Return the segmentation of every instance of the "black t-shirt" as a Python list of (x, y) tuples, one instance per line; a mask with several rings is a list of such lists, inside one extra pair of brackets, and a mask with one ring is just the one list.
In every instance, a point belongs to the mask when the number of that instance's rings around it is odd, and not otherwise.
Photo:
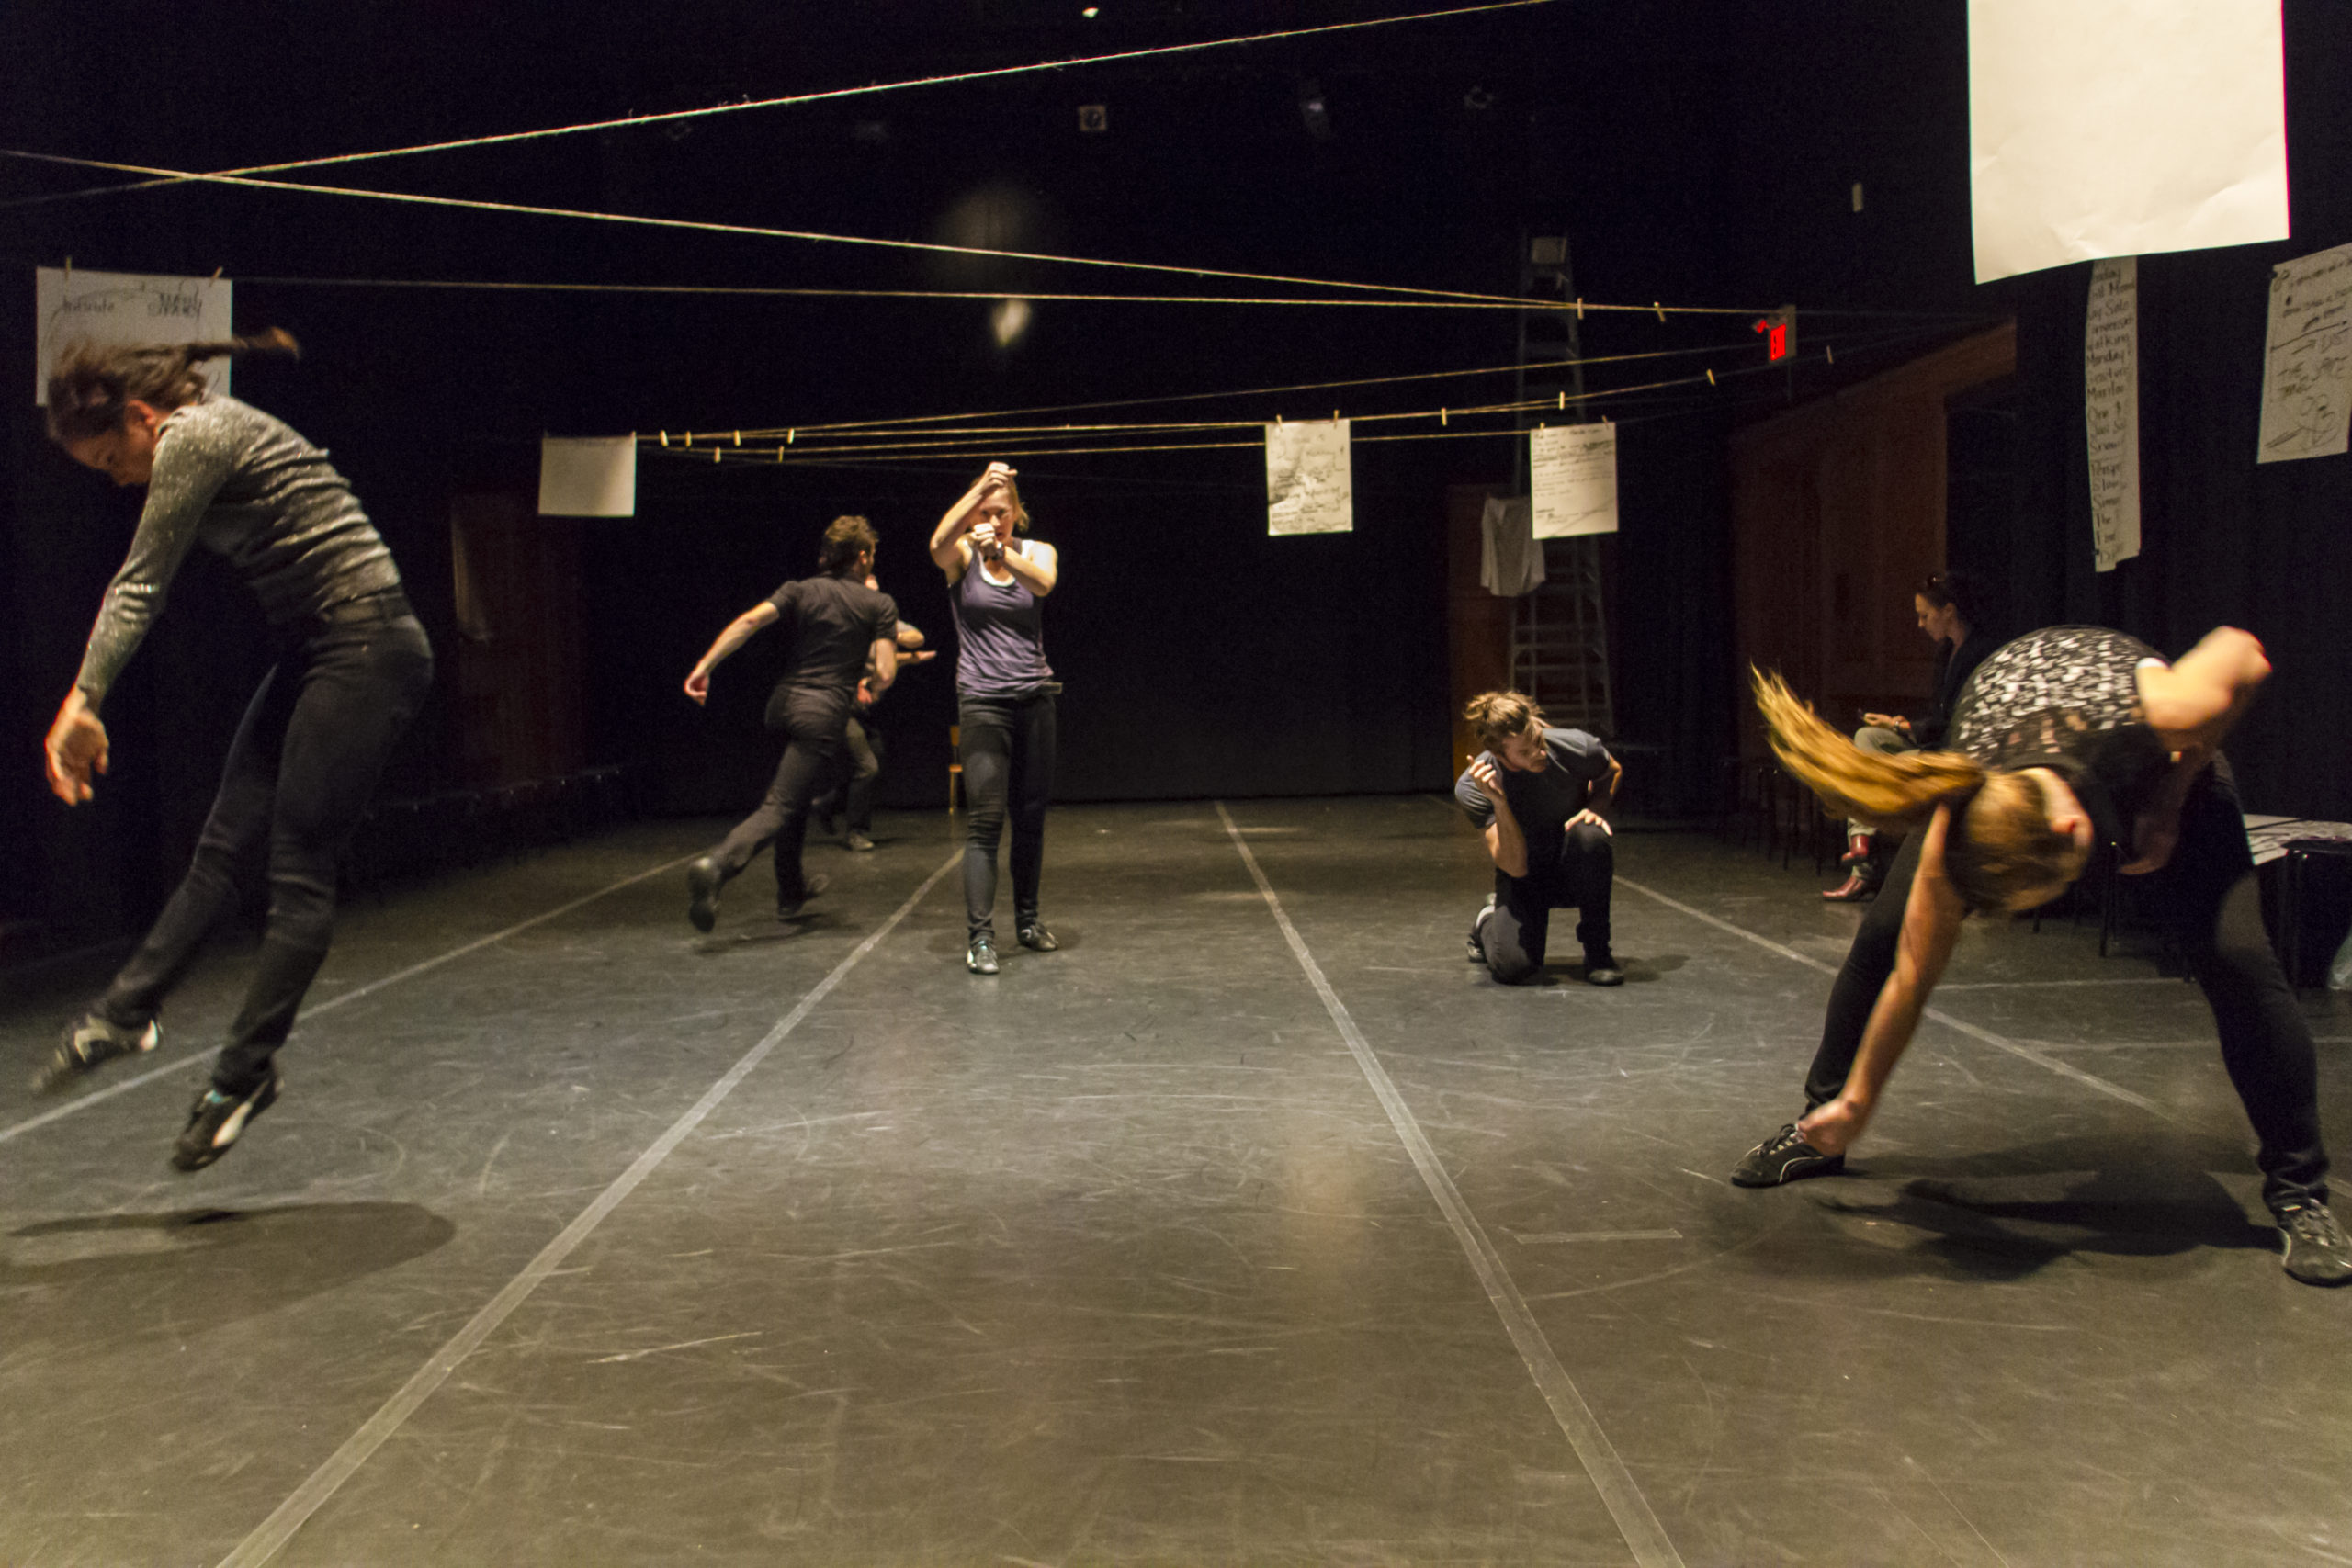
[(821, 576), (784, 583), (768, 601), (775, 609), (791, 650), (777, 689), (835, 691), (850, 696), (865, 670), (875, 641), (895, 638), (898, 610), (891, 597), (842, 576)]
[[(1491, 763), (1499, 776), (1506, 799), (1526, 841), (1531, 867), (1556, 862), (1564, 840), (1566, 821), (1586, 807), (1595, 782), (1610, 774), (1612, 759), (1601, 741), (1589, 733), (1572, 728), (1546, 728), (1543, 733), (1550, 765), (1538, 773), (1507, 769), (1490, 750), (1478, 758)], [(1465, 770), (1458, 779), (1454, 796), (1474, 825), (1483, 831), (1494, 819), (1493, 807)]]
[(1918, 747), (1932, 749), (1944, 745), (1952, 716), (1959, 695), (1978, 667), (2001, 645), (1984, 630), (1973, 628), (1969, 637), (1956, 648), (1944, 643), (1939, 655), (1932, 703), (1926, 715), (1912, 726), (1911, 738)]

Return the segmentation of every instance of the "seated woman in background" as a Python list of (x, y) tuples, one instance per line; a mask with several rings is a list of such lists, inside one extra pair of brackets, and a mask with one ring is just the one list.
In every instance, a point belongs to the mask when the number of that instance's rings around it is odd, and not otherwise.
[[(1942, 745), (1954, 705), (1968, 679), (1999, 644), (1984, 627), (1987, 592), (1980, 580), (1966, 572), (1949, 571), (1928, 578), (1913, 597), (1918, 627), (1939, 645), (1930, 707), (1917, 722), (1901, 716), (1868, 713), (1852, 740), (1859, 749), (1883, 756)], [(1884, 879), (1895, 846), (1887, 837), (1859, 819), (1849, 819), (1848, 848), (1839, 863), (1850, 869), (1845, 883), (1821, 896), (1831, 902), (1860, 902), (1871, 897)]]

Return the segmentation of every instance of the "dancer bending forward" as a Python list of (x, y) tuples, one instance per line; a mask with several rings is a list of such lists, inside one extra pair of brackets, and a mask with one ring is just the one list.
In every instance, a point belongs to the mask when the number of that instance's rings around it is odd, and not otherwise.
[(1029, 525), (1011, 467), (995, 462), (943, 516), (931, 540), (931, 555), (946, 578), (958, 636), (956, 679), (960, 743), (968, 812), (963, 874), (967, 912), (967, 967), (975, 974), (996, 975), (1000, 967), (993, 924), (998, 848), (1009, 813), (1012, 830), (1010, 855), (1017, 939), (1023, 947), (1048, 953), (1060, 945), (1038, 914), (1044, 827), (1053, 783), (1057, 741), (1054, 677), (1042, 648), (1042, 601), (1057, 585), (1059, 561), (1054, 547), (1016, 536)]
[(148, 492), (128, 558), (107, 589), (78, 676), (46, 739), (50, 787), (70, 806), (91, 798), (93, 774), (107, 772), (110, 744), (99, 713), (115, 679), (145, 637), (188, 549), (199, 543), (226, 558), (259, 598), (280, 649), (240, 723), (189, 870), (145, 938), (87, 1015), (68, 1028), (36, 1086), (53, 1092), (111, 1058), (156, 1047), (162, 1005), (236, 897), (239, 873), (257, 860), (266, 863), (269, 897), (265, 935), (243, 1003), (177, 1143), (172, 1164), (192, 1171), (215, 1162), (281, 1091), (274, 1059), (332, 942), (339, 857), (368, 804), (385, 761), (429, 688), (434, 659), (387, 547), (325, 454), (279, 421), (231, 397), (209, 394), (194, 365), (228, 355), (297, 352), (291, 337), (278, 333), (220, 344), (70, 350), (49, 380), (49, 434), (79, 463)]
[(1860, 928), (1833, 989), (1820, 1044), (1805, 1084), (1806, 1113), (1750, 1151), (1731, 1178), (1754, 1188), (1837, 1172), (1874, 1111), (1970, 911), (2021, 911), (2047, 902), (2080, 875), (2098, 839), (2120, 845), (2124, 874), (2150, 875), (2166, 925), (2215, 1015), (2223, 1062), (2258, 1138), (2264, 1198), (2284, 1234), (2284, 1269), (2301, 1282), (2334, 1285), (2352, 1280), (2352, 1246), (2328, 1208), (2312, 1037), (2265, 933), (2240, 804), (2219, 745), (2270, 671), (2258, 642), (2245, 631), (2219, 627), (2170, 668), (2135, 639), (2101, 628), (2061, 626), (2004, 644), (1973, 675), (1953, 710), (1950, 750), (1880, 757), (1857, 749), (1797, 701), (1777, 677), (1758, 675), (1758, 697), (1777, 754), (1831, 808), (1883, 827), (1916, 827)]
[(714, 930), (721, 887), (744, 869), (760, 849), (773, 842), (778, 919), (791, 919), (826, 884), (804, 874), (802, 853), (811, 801), (843, 763), (846, 730), (862, 677), (870, 666), (876, 695), (895, 679), (897, 611), (894, 600), (869, 585), (878, 537), (864, 516), (844, 515), (829, 525), (820, 550), (820, 576), (787, 582), (727, 626), (689, 672), (683, 690), (697, 705), (707, 703), (711, 671), (761, 629), (781, 623), (791, 639), (787, 666), (770, 697), (765, 716), (769, 729), (786, 731), (787, 743), (763, 802), (716, 847), (688, 866), (689, 920), (700, 932)]

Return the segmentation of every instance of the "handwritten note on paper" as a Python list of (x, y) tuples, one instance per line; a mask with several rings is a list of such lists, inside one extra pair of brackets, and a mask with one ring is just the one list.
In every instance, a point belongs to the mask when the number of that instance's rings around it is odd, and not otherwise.
[(1530, 433), (1530, 468), (1534, 536), (1539, 539), (1617, 532), (1618, 526), (1615, 429), (1612, 423), (1540, 428)]
[(2275, 268), (2270, 291), (2257, 463), (2266, 463), (2346, 453), (2352, 430), (2352, 243), (2284, 263)]
[(1270, 536), (1352, 531), (1350, 421), (1272, 423), (1264, 428)]
[(2140, 552), (2140, 491), (2137, 391), (2136, 257), (2125, 257), (2096, 262), (2091, 277), (2086, 333), (2086, 411), (2091, 506), (2097, 570), (2104, 572)]
[[(232, 282), (227, 280), (40, 268), (36, 270), (36, 406), (47, 406), (47, 379), (60, 353), (78, 341), (99, 344), (164, 344), (224, 340), (232, 334)], [(228, 359), (209, 361), (198, 368), (212, 391), (227, 393), (231, 386)]]

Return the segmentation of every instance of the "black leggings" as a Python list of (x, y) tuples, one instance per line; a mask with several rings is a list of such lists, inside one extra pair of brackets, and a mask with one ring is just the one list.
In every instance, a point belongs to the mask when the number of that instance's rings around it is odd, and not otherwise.
[(960, 751), (968, 811), (964, 868), (968, 934), (994, 934), (992, 918), (997, 882), (997, 852), (1010, 809), (1012, 830), (1010, 855), (1016, 929), (1035, 924), (1038, 919), (1045, 819), (1051, 795), (1057, 747), (1056, 705), (1051, 694), (1039, 692), (1018, 698), (959, 696)]
[(267, 919), (255, 970), (212, 1077), (222, 1093), (243, 1096), (268, 1078), (271, 1056), (288, 1036), (298, 1008), (332, 943), (339, 858), (366, 809), (384, 763), (430, 685), (434, 660), (425, 634), (396, 593), (337, 607), (337, 620), (319, 626), (265, 675), (238, 728), (188, 873), (98, 1004), (100, 1013), (119, 1027), (139, 1027), (153, 1019), (236, 896), (239, 878), (264, 860), (269, 892)]
[(1606, 829), (1581, 823), (1565, 835), (1556, 859), (1550, 865), (1531, 864), (1529, 877), (1514, 878), (1497, 871), (1495, 912), (1484, 919), (1480, 944), (1493, 979), (1504, 984), (1521, 984), (1537, 980), (1545, 960), (1551, 911), (1556, 908), (1575, 908), (1581, 911), (1576, 936), (1589, 953), (1605, 953), (1611, 947), (1611, 897), (1613, 876), (1613, 842)]
[(845, 752), (843, 731), (851, 711), (851, 696), (847, 691), (786, 689), (775, 706), (788, 740), (770, 786), (760, 807), (741, 822), (711, 853), (724, 883), (741, 873), (760, 850), (773, 842), (779, 909), (796, 909), (807, 896), (801, 860), (810, 805), (820, 788), (840, 771)]
[[(2163, 920), (2215, 1014), (2223, 1063), (2257, 1136), (2265, 1200), (2274, 1210), (2303, 1198), (2324, 1201), (2328, 1164), (2319, 1124), (2315, 1049), (2308, 1025), (2265, 932), (2239, 798), (2224, 768), (2216, 766), (2199, 777), (2181, 813), (2180, 840), (2168, 865), (2147, 879)], [(1808, 1110), (1833, 1099), (1842, 1088), (1885, 979), (1894, 968), (1897, 939), (1926, 835), (1912, 834), (1863, 921), (1834, 987), (1822, 1038), (1804, 1087)]]

